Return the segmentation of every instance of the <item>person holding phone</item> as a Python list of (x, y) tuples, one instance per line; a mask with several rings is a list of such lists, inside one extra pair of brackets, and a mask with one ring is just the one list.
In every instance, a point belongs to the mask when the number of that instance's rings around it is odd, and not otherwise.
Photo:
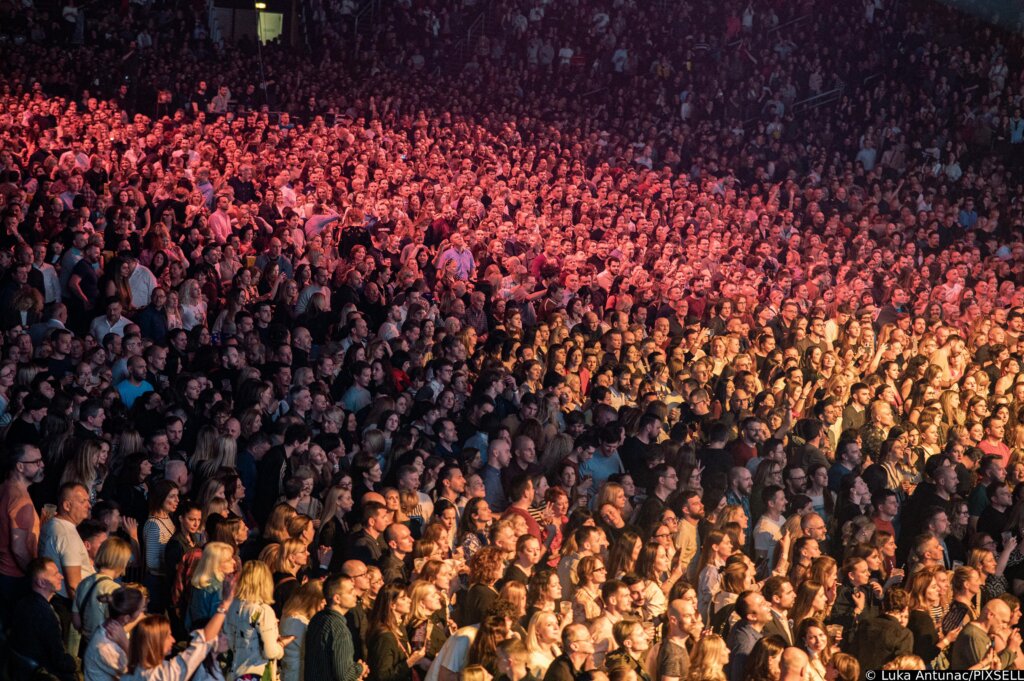
[(1002, 599), (994, 599), (985, 604), (978, 619), (965, 625), (950, 649), (950, 668), (961, 670), (979, 670), (1006, 669), (1015, 663), (1021, 652), (1021, 633), (1010, 626), (1012, 609)]
[(367, 664), (370, 670), (368, 677), (369, 681), (414, 681), (413, 668), (426, 656), (428, 639), (424, 635), (415, 647), (408, 637), (404, 625), (411, 612), (412, 601), (402, 583), (392, 583), (384, 586), (378, 594), (369, 617), (369, 628)]

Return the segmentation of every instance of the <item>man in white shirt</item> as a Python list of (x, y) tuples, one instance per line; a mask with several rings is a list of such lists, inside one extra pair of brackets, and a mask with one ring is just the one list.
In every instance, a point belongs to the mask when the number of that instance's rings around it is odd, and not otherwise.
[(227, 196), (222, 195), (217, 198), (217, 208), (210, 216), (208, 220), (208, 226), (211, 233), (217, 243), (222, 244), (226, 242), (232, 231), (231, 217), (228, 211), (231, 202)]
[(90, 516), (91, 505), (88, 491), (83, 484), (67, 483), (61, 487), (58, 498), (57, 515), (46, 522), (40, 532), (39, 555), (53, 560), (61, 571), (64, 579), (60, 590), (52, 599), (51, 604), (60, 619), (65, 632), (65, 642), (68, 650), (77, 653), (79, 636), (77, 631), (69, 625), (71, 617), (71, 606), (78, 586), (82, 580), (95, 572), (94, 565), (76, 527)]
[(122, 304), (118, 301), (112, 301), (107, 306), (106, 314), (95, 318), (91, 323), (90, 332), (93, 337), (102, 345), (103, 341), (107, 334), (112, 333), (123, 337), (125, 330), (131, 322), (126, 318), (122, 316)]
[(131, 291), (131, 304), (133, 308), (138, 309), (144, 308), (149, 304), (153, 290), (159, 285), (155, 276), (147, 267), (140, 264), (134, 255), (129, 255), (125, 261), (131, 269), (131, 273), (128, 278), (129, 287)]

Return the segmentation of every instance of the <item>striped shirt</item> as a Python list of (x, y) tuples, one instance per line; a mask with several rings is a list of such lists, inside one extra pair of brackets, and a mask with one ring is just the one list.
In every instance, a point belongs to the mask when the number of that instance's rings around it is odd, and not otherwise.
[(310, 621), (306, 632), (304, 662), (304, 681), (358, 681), (362, 674), (362, 667), (354, 662), (354, 647), (352, 637), (344, 616), (331, 608), (327, 608), (316, 614)]

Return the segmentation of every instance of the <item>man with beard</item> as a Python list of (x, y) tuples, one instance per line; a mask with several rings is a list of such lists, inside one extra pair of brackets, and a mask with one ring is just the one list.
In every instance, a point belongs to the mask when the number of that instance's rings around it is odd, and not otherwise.
[[(6, 480), (0, 487), (0, 607), (5, 609), (27, 592), (29, 586), (26, 569), (37, 554), (41, 523), (28, 491), (29, 486), (43, 481), (45, 464), (39, 448), (29, 444), (20, 444), (10, 450), (8, 461), (9, 470)], [(4, 611), (4, 621), (9, 621)]]

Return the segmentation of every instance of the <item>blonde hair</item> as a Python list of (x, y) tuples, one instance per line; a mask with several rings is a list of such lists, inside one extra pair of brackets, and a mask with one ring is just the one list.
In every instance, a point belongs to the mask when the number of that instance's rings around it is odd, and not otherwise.
[(688, 681), (721, 681), (726, 678), (720, 661), (728, 652), (724, 639), (717, 635), (709, 635), (698, 640), (691, 655), (689, 672), (687, 676)]
[(191, 579), (191, 584), (194, 588), (203, 589), (213, 586), (220, 587), (226, 575), (220, 569), (221, 564), (226, 560), (233, 559), (235, 552), (232, 546), (224, 542), (212, 541), (206, 544)]
[(267, 564), (259, 560), (245, 562), (242, 569), (236, 589), (236, 596), (238, 600), (258, 604), (273, 604), (273, 598), (274, 584), (271, 571)]
[(95, 570), (108, 569), (113, 570), (118, 576), (123, 575), (132, 556), (131, 543), (117, 536), (109, 536), (99, 547), (95, 560)]
[(526, 642), (527, 649), (531, 652), (538, 651), (544, 651), (545, 645), (547, 645), (555, 658), (562, 653), (559, 649), (557, 643), (545, 644), (540, 641), (539, 631), (545, 624), (547, 620), (553, 620), (558, 623), (557, 616), (552, 612), (541, 611), (534, 614), (529, 623)]
[(409, 586), (408, 592), (411, 602), (409, 618), (409, 622), (421, 622), (429, 618), (434, 613), (426, 611), (424, 604), (425, 599), (432, 590), (437, 592), (437, 587), (433, 582), (421, 579), (414, 582)]
[(492, 676), (483, 665), (475, 664), (464, 668), (460, 675), (460, 681), (490, 681)]
[(923, 659), (916, 655), (908, 654), (910, 655), (900, 655), (893, 659), (882, 667), (883, 670), (913, 671), (926, 669)]

